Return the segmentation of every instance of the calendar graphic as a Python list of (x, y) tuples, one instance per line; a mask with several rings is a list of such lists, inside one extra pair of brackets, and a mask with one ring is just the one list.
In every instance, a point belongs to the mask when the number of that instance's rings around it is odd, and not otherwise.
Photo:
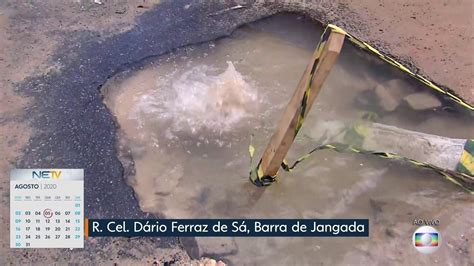
[(10, 248), (83, 248), (84, 242), (84, 173), (83, 169), (13, 169), (10, 176)]

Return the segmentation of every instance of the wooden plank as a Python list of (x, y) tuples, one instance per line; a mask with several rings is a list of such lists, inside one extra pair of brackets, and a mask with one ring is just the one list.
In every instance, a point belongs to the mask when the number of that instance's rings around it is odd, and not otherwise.
[[(371, 151), (385, 152), (395, 154), (424, 163), (428, 163), (440, 168), (452, 171), (455, 171), (463, 150), (466, 139), (458, 139), (413, 131), (397, 127), (373, 122), (364, 122), (360, 124), (364, 129), (364, 135), (353, 138), (347, 136), (347, 132), (350, 132), (354, 125), (353, 123), (349, 122), (338, 121), (334, 119), (327, 119), (318, 121), (318, 126), (309, 132), (309, 136), (314, 140), (319, 140), (324, 137), (329, 138), (320, 145), (325, 144), (339, 143), (353, 146), (355, 148)], [(362, 138), (362, 142), (358, 142), (358, 137)]]
[(449, 179), (466, 189), (470, 191), (474, 191), (474, 176), (472, 172), (468, 171), (459, 171), (459, 166), (465, 151), (465, 147), (470, 140), (451, 138), (418, 132), (387, 125), (365, 121), (361, 121), (354, 123), (338, 121), (329, 117), (318, 121), (318, 127), (312, 129), (309, 134), (312, 139), (320, 141), (325, 138), (319, 145), (324, 145), (328, 144), (335, 145), (341, 144), (365, 151), (389, 153), (411, 160), (430, 165), (429, 167), (436, 171), (440, 170), (449, 175)]
[[(261, 166), (264, 176), (275, 176), (280, 166), (293, 142), (297, 132), (298, 119), (300, 115), (302, 101), (310, 81), (310, 77), (313, 65), (318, 56), (318, 50), (317, 48), (301, 79), (280, 120), (276, 131), (270, 140), (262, 156)], [(307, 104), (304, 114), (306, 115), (309, 111), (324, 82), (337, 59), (341, 50), (344, 41), (345, 35), (341, 33), (331, 31), (322, 49), (316, 69), (313, 75), (311, 86), (311, 92), (307, 100)]]

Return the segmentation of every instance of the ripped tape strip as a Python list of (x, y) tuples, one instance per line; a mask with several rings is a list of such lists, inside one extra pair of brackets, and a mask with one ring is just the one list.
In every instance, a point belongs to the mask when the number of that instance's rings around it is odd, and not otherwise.
[(470, 175), (474, 175), (474, 139), (471, 139), (466, 141), (461, 157), (456, 169), (459, 172), (464, 173)]
[(391, 159), (402, 161), (409, 163), (415, 166), (432, 170), (436, 172), (444, 177), (449, 181), (462, 188), (474, 196), (474, 176), (469, 175), (464, 173), (451, 171), (444, 169), (428, 163), (424, 163), (395, 154), (391, 153), (374, 151), (369, 151), (361, 149), (357, 149), (349, 145), (337, 143), (332, 144), (328, 144), (319, 146), (315, 148), (305, 155), (301, 157), (297, 160), (290, 166), (286, 161), (282, 162), (281, 166), (285, 171), (290, 172), (300, 163), (309, 158), (311, 154), (317, 151), (326, 149), (333, 150), (339, 152), (348, 152), (361, 154), (368, 155), (374, 155), (380, 157), (380, 158)]
[(405, 66), (398, 62), (393, 58), (382, 53), (367, 43), (360, 40), (339, 27), (332, 24), (329, 24), (327, 27), (333, 31), (345, 34), (347, 39), (352, 43), (358, 47), (376, 56), (382, 60), (399, 69), (437, 92), (449, 97), (450, 99), (471, 111), (474, 111), (474, 107), (468, 103), (460, 97), (456, 95), (452, 92), (444, 89), (435, 84), (435, 83), (420, 75), (415, 73)]

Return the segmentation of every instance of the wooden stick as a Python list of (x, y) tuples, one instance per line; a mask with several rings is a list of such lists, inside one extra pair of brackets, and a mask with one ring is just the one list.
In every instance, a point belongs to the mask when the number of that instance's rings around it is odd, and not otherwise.
[(321, 51), (316, 50), (301, 79), (295, 91), (280, 120), (276, 131), (272, 137), (265, 150), (262, 157), (261, 166), (264, 176), (275, 176), (280, 166), (293, 142), (298, 130), (298, 121), (301, 113), (302, 103), (306, 90), (309, 85), (311, 72), (314, 64), (319, 54), (319, 61), (312, 77), (311, 88), (311, 92), (307, 98), (306, 107), (304, 111), (304, 116), (308, 113), (325, 80), (336, 61), (342, 48), (345, 36), (343, 33), (331, 31), (329, 36)]

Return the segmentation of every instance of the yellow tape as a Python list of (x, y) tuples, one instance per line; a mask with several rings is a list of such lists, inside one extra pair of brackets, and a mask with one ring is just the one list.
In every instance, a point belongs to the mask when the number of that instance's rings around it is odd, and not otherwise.
[(346, 35), (347, 33), (346, 31), (339, 27), (335, 25), (331, 24), (329, 24), (328, 27), (331, 28), (332, 31)]
[(340, 32), (346, 34), (347, 38), (350, 42), (363, 49), (374, 54), (381, 59), (386, 62), (396, 67), (402, 71), (407, 73), (411, 76), (435, 91), (442, 93), (447, 96), (455, 102), (459, 104), (463, 107), (471, 111), (474, 111), (474, 107), (463, 100), (458, 96), (451, 92), (443, 89), (431, 81), (424, 77), (418, 74), (416, 74), (408, 68), (394, 59), (382, 53), (367, 43), (364, 42), (351, 35), (339, 27), (330, 23), (327, 27), (336, 32)]
[(362, 137), (366, 137), (370, 132), (370, 128), (364, 123), (355, 123), (355, 125), (353, 127), (354, 129), (357, 133), (359, 135)]
[[(307, 154), (299, 159), (291, 166), (288, 165), (285, 159), (284, 166), (282, 163), (282, 168), (286, 171), (291, 171), (296, 165), (310, 157), (310, 155), (316, 151), (320, 150), (327, 149), (333, 150), (339, 152), (352, 152), (360, 154), (373, 155), (383, 158), (389, 159), (393, 159), (403, 161), (410, 163), (415, 166), (430, 169), (438, 173), (444, 177), (449, 181), (460, 187), (474, 196), (474, 177), (466, 174), (455, 172), (451, 172), (449, 171), (430, 164), (421, 162), (401, 156), (396, 154), (383, 152), (369, 151), (355, 148), (345, 144), (333, 143), (334, 144), (329, 144), (318, 146), (312, 150)], [(466, 181), (466, 184), (463, 184), (457, 180), (470, 180), (470, 182)]]
[(466, 168), (471, 174), (474, 173), (474, 156), (469, 153), (468, 151), (464, 150), (461, 156), (460, 161), (464, 168)]
[(262, 170), (261, 166), (259, 166), (257, 172), (258, 177), (262, 177), (264, 173), (263, 172), (263, 168)]

